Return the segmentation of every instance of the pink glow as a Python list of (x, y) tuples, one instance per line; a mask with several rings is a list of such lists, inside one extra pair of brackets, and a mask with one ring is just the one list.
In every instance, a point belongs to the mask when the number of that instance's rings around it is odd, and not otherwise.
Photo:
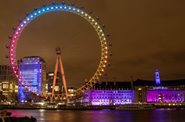
[(173, 102), (184, 102), (184, 91), (178, 90), (150, 90), (148, 91), (147, 92), (147, 102), (162, 102), (166, 103)]

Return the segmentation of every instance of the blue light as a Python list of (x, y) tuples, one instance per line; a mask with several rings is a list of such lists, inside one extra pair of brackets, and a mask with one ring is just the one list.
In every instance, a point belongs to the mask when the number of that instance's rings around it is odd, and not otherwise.
[(42, 9), (43, 12), (45, 12), (45, 9)]
[(57, 9), (58, 9), (58, 6), (54, 7)]
[(34, 13), (35, 16), (37, 16), (37, 13)]
[[(21, 62), (20, 63), (19, 68), (20, 66), (21, 82), (23, 83), (27, 86), (26, 87), (36, 94), (40, 95), (42, 90), (42, 85), (39, 84), (42, 84), (42, 72), (40, 72), (40, 69), (42, 69), (42, 64), (41, 66), (39, 62), (38, 64), (38, 60), (40, 63), (40, 59), (37, 59), (37, 57), (33, 58), (23, 58)], [(25, 100), (30, 97), (28, 93), (30, 92), (23, 92), (24, 88), (23, 86), (23, 89), (20, 85), (19, 91), (18, 91), (20, 96), (18, 97), (20, 98), (19, 101)]]
[(155, 74), (155, 83), (158, 85), (160, 85), (160, 78), (159, 71), (160, 70), (156, 69)]
[(39, 9), (38, 13), (40, 14), (41, 12)]
[(71, 10), (71, 7), (69, 7), (69, 10)]
[(32, 18), (33, 18), (33, 15), (29, 16)]
[(64, 9), (67, 9), (66, 5), (65, 7), (64, 5)]
[(54, 8), (52, 5), (51, 9), (53, 10)]

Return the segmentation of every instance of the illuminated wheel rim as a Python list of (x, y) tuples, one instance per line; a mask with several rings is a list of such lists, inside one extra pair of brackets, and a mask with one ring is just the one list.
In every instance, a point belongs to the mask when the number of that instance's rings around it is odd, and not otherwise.
[[(41, 15), (51, 12), (61, 11), (73, 13), (78, 15), (82, 17), (90, 23), (93, 27), (97, 33), (100, 41), (101, 47), (101, 58), (97, 69), (93, 76), (82, 86), (79, 88), (77, 90), (76, 94), (82, 93), (86, 90), (90, 88), (98, 81), (99, 81), (100, 76), (102, 76), (108, 64), (108, 58), (109, 54), (108, 43), (106, 39), (106, 37), (103, 30), (96, 20), (88, 14), (82, 10), (76, 7), (68, 5), (62, 4), (51, 4), (53, 5), (48, 5), (41, 8), (36, 9), (25, 17), (18, 25), (10, 38), (9, 53), (9, 57), (10, 65), (13, 71), (13, 72), (18, 80), (20, 85), (23, 85), (28, 91), (33, 92), (22, 82), (21, 81), (21, 77), (19, 73), (19, 70), (16, 57), (16, 46), (20, 36), (26, 26), (32, 21)], [(39, 96), (38, 93), (37, 96)]]

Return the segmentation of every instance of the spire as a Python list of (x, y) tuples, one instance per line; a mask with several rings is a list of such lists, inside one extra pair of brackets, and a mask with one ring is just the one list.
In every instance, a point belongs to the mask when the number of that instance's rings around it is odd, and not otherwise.
[(155, 83), (158, 85), (160, 85), (160, 78), (159, 71), (160, 70), (156, 69), (155, 74)]

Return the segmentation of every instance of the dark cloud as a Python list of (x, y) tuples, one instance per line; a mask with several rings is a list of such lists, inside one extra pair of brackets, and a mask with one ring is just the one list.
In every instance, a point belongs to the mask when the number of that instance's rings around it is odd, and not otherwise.
[[(113, 79), (120, 80), (130, 80), (132, 75), (134, 78), (153, 79), (154, 70), (157, 68), (161, 71), (161, 75), (163, 79), (174, 79), (183, 78), (185, 71), (185, 51), (184, 47), (185, 43), (185, 35), (184, 37), (185, 29), (185, 0), (157, 0), (153, 1), (143, 0), (137, 1), (139, 0), (119, 0), (115, 1), (109, 0), (65, 0), (69, 3), (74, 3), (78, 6), (84, 6), (86, 11), (93, 11), (93, 17), (99, 16), (100, 18), (99, 22), (107, 25), (105, 31), (111, 35), (109, 39), (113, 45), (111, 49), (113, 53), (111, 60), (112, 67), (108, 68), (107, 76), (102, 79), (113, 80)], [(27, 26), (25, 30), (22, 34), (18, 44), (17, 53), (17, 59), (29, 55), (40, 55), (45, 59), (48, 65), (48, 70), (53, 71), (55, 60), (55, 47), (59, 45), (62, 49), (62, 56), (67, 79), (70, 85), (77, 85), (82, 84), (85, 78), (89, 78), (95, 71), (98, 65), (98, 61), (100, 60), (100, 47), (97, 35), (91, 26), (79, 16), (63, 12), (55, 12), (55, 13), (44, 15), (35, 20)], [(24, 17), (26, 12), (32, 11), (34, 7), (39, 7), (43, 4), (41, 0), (21, 0), (17, 1), (13, 0), (8, 0), (1, 2), (0, 7), (0, 47), (0, 64), (8, 64), (8, 61), (4, 57), (7, 51), (4, 47), (8, 42), (7, 36), (12, 33), (12, 28), (18, 24), (18, 20)], [(51, 2), (50, 0), (44, 0), (44, 4)]]

